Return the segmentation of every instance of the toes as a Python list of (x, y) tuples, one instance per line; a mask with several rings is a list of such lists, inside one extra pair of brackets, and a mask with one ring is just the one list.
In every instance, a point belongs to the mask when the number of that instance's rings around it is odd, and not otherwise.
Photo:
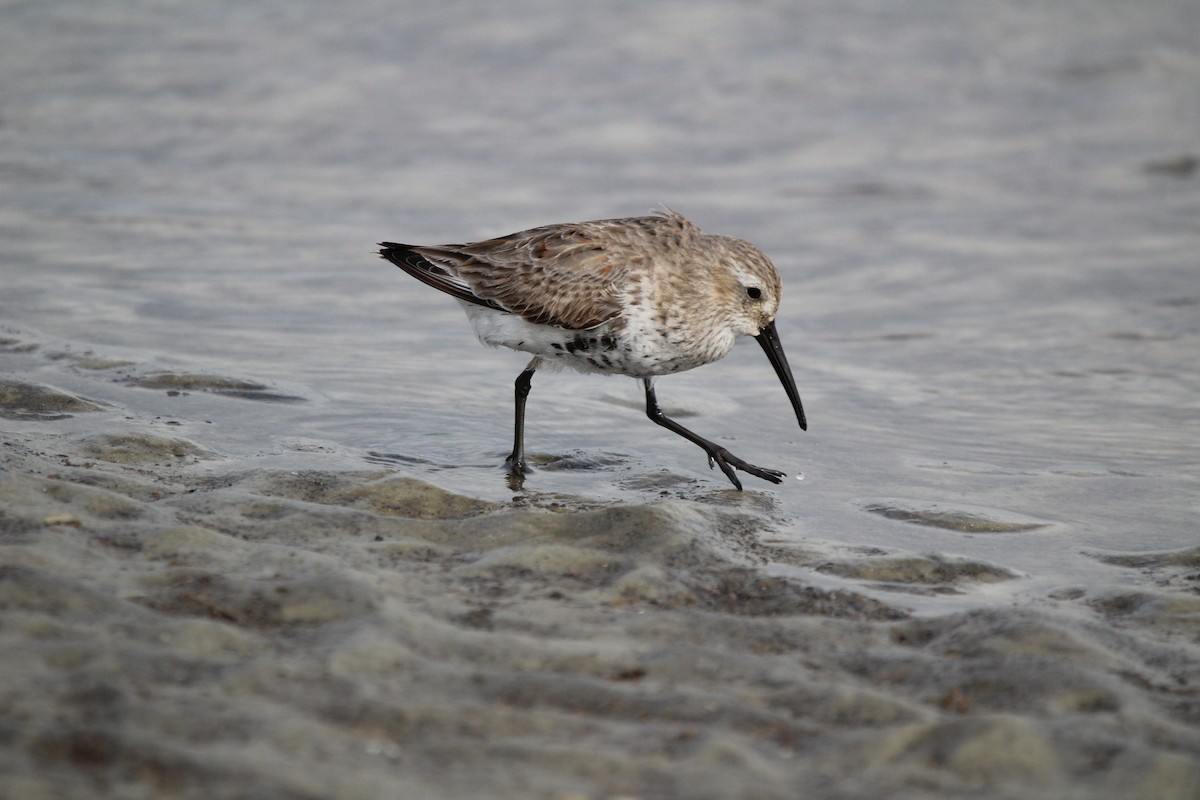
[(751, 467), (748, 471), (760, 478), (777, 484), (782, 482), (782, 479), (786, 477), (786, 473), (777, 470), (765, 468)]
[[(726, 451), (720, 450), (709, 454), (709, 464), (711, 469), (714, 461), (719, 465), (722, 471), (735, 487), (740, 491), (743, 489), (742, 485), (736, 474), (735, 466), (738, 460)], [(729, 463), (731, 459), (733, 464)]]
[(708, 453), (708, 458), (710, 469), (716, 464), (739, 491), (743, 489), (742, 485), (736, 474), (737, 469), (778, 485), (787, 474), (777, 470), (757, 467), (742, 460), (723, 448), (719, 448)]
[[(786, 474), (780, 471), (766, 468), (761, 468), (744, 461), (725, 451), (718, 456), (723, 468), (727, 464), (739, 470), (776, 484), (781, 483)], [(740, 489), (740, 484), (730, 474), (730, 470), (724, 470)]]
[(743, 487), (733, 468), (729, 468), (723, 471), (738, 491), (743, 491)]

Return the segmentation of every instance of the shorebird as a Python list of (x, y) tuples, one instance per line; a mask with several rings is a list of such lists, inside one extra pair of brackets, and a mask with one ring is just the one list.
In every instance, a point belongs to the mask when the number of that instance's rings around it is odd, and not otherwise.
[(515, 381), (514, 447), (504, 464), (519, 485), (528, 470), (524, 449), (525, 406), (534, 373), (543, 366), (567, 366), (583, 372), (626, 375), (642, 381), (648, 419), (700, 446), (739, 491), (743, 488), (736, 470), (779, 484), (785, 473), (752, 465), (666, 416), (659, 406), (654, 387), (655, 378), (709, 364), (729, 354), (738, 335), (756, 338), (781, 382), (803, 431), (807, 428), (803, 406), (774, 324), (781, 297), (781, 279), (771, 260), (756, 247), (738, 238), (706, 234), (680, 214), (667, 210), (649, 216), (549, 225), (475, 243), (427, 246), (382, 242), (379, 254), (416, 279), (459, 300), (481, 343), (530, 353), (534, 356)]

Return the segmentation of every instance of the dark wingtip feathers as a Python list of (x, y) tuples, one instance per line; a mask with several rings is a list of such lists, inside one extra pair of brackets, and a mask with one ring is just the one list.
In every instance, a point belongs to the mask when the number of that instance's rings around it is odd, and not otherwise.
[(425, 284), (460, 300), (502, 311), (507, 310), (492, 301), (475, 296), (467, 285), (447, 270), (433, 263), (419, 252), (419, 248), (415, 246), (391, 242), (380, 242), (378, 254), (411, 276)]
[(431, 263), (425, 258), (415, 251), (414, 246), (392, 242), (379, 242), (379, 256), (412, 275), (421, 279), (420, 273), (432, 272), (439, 275), (445, 275), (445, 271)]
[(378, 245), (380, 249), (376, 252), (383, 258), (396, 263), (396, 257), (403, 253), (411, 256), (415, 256), (409, 245), (392, 242), (379, 242)]

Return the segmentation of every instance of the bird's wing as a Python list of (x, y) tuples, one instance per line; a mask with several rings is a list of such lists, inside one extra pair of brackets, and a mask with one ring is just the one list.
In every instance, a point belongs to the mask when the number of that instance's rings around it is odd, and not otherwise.
[(380, 256), (393, 263), (411, 276), (428, 285), (461, 300), (503, 311), (508, 310), (495, 303), (478, 296), (472, 292), (470, 284), (428, 259), (421, 251), (428, 249), (411, 245), (389, 242), (380, 242)]
[(632, 259), (640, 258), (635, 247), (606, 236), (612, 227), (608, 221), (549, 226), (477, 243), (428, 247), (420, 246), (386, 245), (381, 254), (420, 280), (458, 298), (519, 315), (531, 323), (551, 325), (576, 331), (598, 326), (621, 312), (620, 296)]

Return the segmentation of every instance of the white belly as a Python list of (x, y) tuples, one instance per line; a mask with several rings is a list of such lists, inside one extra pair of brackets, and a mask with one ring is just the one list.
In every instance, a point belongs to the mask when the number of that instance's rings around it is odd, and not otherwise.
[(586, 372), (626, 375), (641, 378), (680, 372), (722, 358), (732, 348), (733, 340), (711, 343), (708, 348), (697, 348), (694, 341), (685, 340), (675, 341), (668, 335), (656, 332), (632, 331), (618, 318), (590, 329), (573, 331), (553, 326), (533, 324), (516, 315), (461, 301), (479, 341), (487, 345), (505, 347), (541, 357), (552, 363)]

